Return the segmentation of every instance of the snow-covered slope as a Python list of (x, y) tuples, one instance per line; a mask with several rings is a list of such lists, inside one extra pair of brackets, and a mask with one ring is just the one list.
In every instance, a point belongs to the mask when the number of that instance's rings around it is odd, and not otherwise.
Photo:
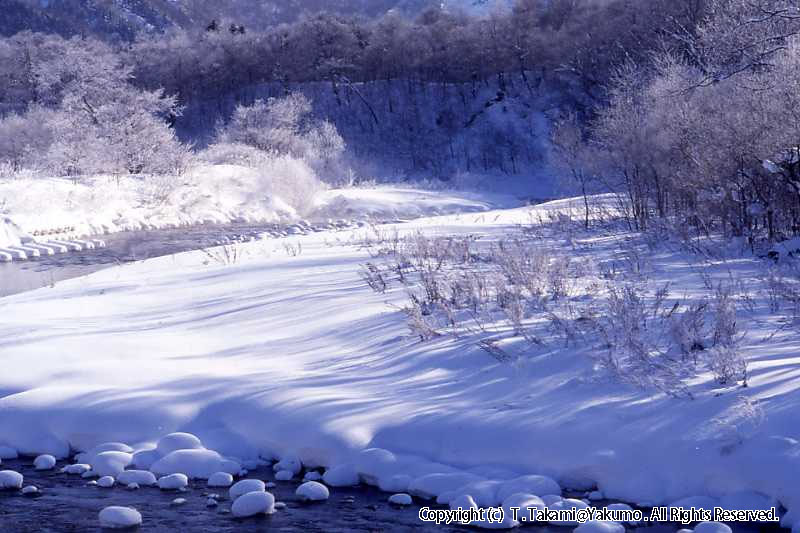
[[(797, 344), (762, 340), (771, 325), (762, 323), (745, 342), (751, 365), (749, 387), (717, 391), (707, 374), (693, 379), (694, 400), (675, 398), (615, 382), (594, 371), (587, 345), (565, 348), (558, 342), (512, 364), (500, 363), (466, 339), (442, 337), (423, 343), (408, 335), (404, 318), (396, 306), (405, 298), (401, 289), (378, 296), (359, 278), (358, 265), (371, 259), (354, 232), (353, 241), (320, 233), (290, 240), (302, 244), (302, 253), (286, 253), (280, 240), (243, 245), (243, 258), (233, 265), (218, 264), (202, 253), (190, 253), (114, 268), (49, 288), (0, 299), (0, 442), (26, 453), (49, 452), (63, 457), (71, 448), (87, 449), (103, 441), (122, 441), (138, 447), (176, 429), (194, 432), (212, 449), (241, 458), (297, 455), (307, 465), (345, 466), (359, 450), (378, 445), (406, 458), (383, 469), (381, 477), (407, 473), (420, 486), (432, 481), (425, 474), (469, 471), (473, 476), (446, 479), (503, 479), (526, 473), (549, 473), (568, 486), (598, 485), (607, 497), (654, 504), (694, 495), (750, 502), (776, 498), (789, 509), (800, 510), (798, 423)], [(435, 233), (500, 236), (570, 203), (561, 201), (544, 206), (419, 220), (402, 228)], [(653, 255), (657, 281), (672, 280), (687, 292), (702, 283), (691, 266), (672, 254)], [(753, 259), (736, 265), (740, 274), (759, 267)], [(757, 405), (760, 416), (750, 416), (744, 405)]]

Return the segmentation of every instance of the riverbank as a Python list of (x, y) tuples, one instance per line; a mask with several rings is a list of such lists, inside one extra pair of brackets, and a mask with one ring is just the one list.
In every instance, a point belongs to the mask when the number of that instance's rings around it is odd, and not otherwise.
[[(771, 331), (765, 302), (755, 301), (743, 347), (751, 363), (747, 388), (717, 385), (710, 373), (701, 373), (690, 381), (691, 400), (619, 382), (598, 369), (591, 352), (599, 348), (593, 340), (567, 345), (555, 337), (505, 363), (478, 346), (474, 337), (439, 336), (424, 342), (410, 334), (402, 311), (407, 292), (400, 286), (375, 294), (362, 279), (359, 266), (374, 259), (363, 244), (382, 238), (364, 228), (338, 234), (320, 233), (292, 238), (291, 247), (242, 244), (235, 261), (214, 261), (202, 252), (190, 252), (110, 269), (43, 289), (0, 299), (0, 343), (5, 371), (0, 378), (0, 441), (24, 453), (51, 453), (60, 456), (107, 441), (122, 441), (136, 448), (148, 446), (172, 430), (190, 431), (221, 454), (241, 458), (297, 456), (304, 465), (347, 468), (368, 447), (387, 449), (396, 459), (380, 469), (377, 484), (405, 474), (407, 488), (436, 497), (449, 490), (491, 491), (511, 479), (528, 474), (550, 475), (565, 489), (599, 489), (605, 497), (643, 505), (670, 504), (689, 496), (725, 506), (779, 505), (800, 510), (800, 493), (796, 489), (800, 452), (796, 437), (798, 388), (792, 383), (798, 342), (791, 335), (762, 339)], [(539, 207), (422, 219), (397, 227), (398, 232), (469, 236), (490, 241), (536, 225), (542, 218), (555, 220), (566, 230), (566, 219), (555, 216), (569, 203), (557, 202)], [(646, 256), (652, 284), (676, 283), (681, 294), (699, 290), (705, 281), (684, 254), (660, 248)], [(583, 234), (576, 230), (546, 237), (548, 244), (598, 264), (612, 259), (624, 234)], [(742, 258), (717, 265), (710, 275), (723, 278), (734, 264), (743, 279), (756, 279), (760, 260)], [(378, 228), (390, 246), (394, 227)], [(445, 482), (427, 485), (434, 474), (442, 474)]]

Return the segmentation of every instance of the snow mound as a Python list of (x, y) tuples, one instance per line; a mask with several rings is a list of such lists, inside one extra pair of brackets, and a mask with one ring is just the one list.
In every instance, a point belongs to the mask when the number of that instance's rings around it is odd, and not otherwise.
[(574, 533), (625, 533), (625, 527), (615, 522), (593, 521), (589, 521), (573, 529)]
[(21, 488), (23, 483), (23, 475), (15, 471), (9, 470), (2, 470), (0, 473), (0, 490), (17, 490)]
[(262, 491), (254, 491), (243, 494), (234, 501), (231, 510), (234, 516), (241, 518), (249, 517), (261, 514), (272, 514), (275, 510), (275, 498), (271, 493)]
[(561, 494), (561, 488), (555, 480), (546, 476), (538, 475), (527, 475), (512, 479), (503, 483), (497, 492), (497, 498), (501, 501), (516, 493), (528, 493), (537, 495), (554, 494)]
[(296, 490), (295, 494), (300, 500), (307, 501), (322, 501), (327, 500), (330, 496), (328, 488), (324, 485), (315, 481), (309, 481), (300, 485)]
[(501, 482), (492, 480), (483, 480), (470, 483), (455, 490), (455, 494), (467, 494), (471, 495), (479, 507), (489, 507), (494, 506), (502, 500), (498, 500), (497, 495)]
[(379, 448), (370, 448), (360, 452), (355, 460), (356, 471), (360, 477), (361, 481), (369, 485), (378, 486), (382, 478), (391, 476), (396, 473), (397, 458), (393, 453), (387, 450)]
[(396, 505), (403, 506), (411, 505), (413, 501), (411, 496), (406, 493), (397, 493), (392, 495), (388, 499), (389, 503)]
[(131, 464), (133, 456), (129, 453), (121, 451), (104, 451), (97, 454), (91, 461), (92, 471), (98, 476), (110, 476), (117, 477)]
[(260, 491), (261, 492), (265, 492), (266, 487), (263, 481), (255, 479), (244, 479), (246, 480), (241, 480), (234, 484), (229, 490), (229, 496), (231, 500), (235, 500), (240, 496), (247, 493)]
[(485, 480), (477, 475), (466, 473), (431, 473), (417, 478), (412, 481), (408, 488), (410, 494), (426, 499), (431, 499), (435, 498), (440, 494), (447, 491), (454, 491), (462, 487), (471, 483)]
[(185, 474), (179, 473), (169, 474), (158, 479), (158, 485), (161, 490), (179, 490), (185, 488), (188, 484), (188, 478)]
[(100, 511), (99, 516), (100, 525), (104, 528), (118, 529), (131, 528), (142, 524), (142, 516), (137, 510), (131, 507), (113, 506), (109, 506)]
[(151, 472), (144, 470), (126, 470), (117, 476), (117, 482), (124, 485), (136, 484), (138, 486), (153, 486), (157, 484), (156, 476)]
[(231, 474), (236, 474), (242, 469), (239, 464), (224, 458), (214, 451), (205, 449), (179, 449), (170, 452), (152, 465), (149, 469), (156, 474), (163, 475), (178, 473), (185, 473), (189, 478), (207, 479), (216, 472), (227, 472)]
[(36, 457), (34, 461), (34, 466), (36, 470), (50, 470), (54, 468), (56, 464), (56, 458), (51, 455), (45, 454)]
[[(589, 508), (588, 504), (580, 500), (569, 498), (565, 498), (548, 507), (554, 510), (567, 510), (575, 508), (579, 510)], [(551, 525), (568, 526), (578, 526), (579, 524), (573, 521), (564, 521), (554, 520), (549, 522)]]
[(158, 442), (156, 448), (157, 452), (163, 457), (175, 451), (193, 449), (202, 449), (203, 445), (199, 438), (192, 434), (183, 432), (175, 432), (162, 437)]
[(397, 474), (386, 478), (382, 478), (379, 480), (378, 487), (385, 492), (403, 492), (407, 491), (409, 486), (413, 480), (411, 476), (406, 474)]
[(514, 516), (510, 508), (518, 508), (517, 516), (521, 517), (530, 515), (528, 509), (531, 508), (544, 509), (546, 506), (542, 499), (535, 495), (524, 493), (517, 493), (508, 497), (502, 502), (502, 506), (508, 516)]
[(283, 470), (290, 471), (293, 475), (297, 475), (302, 469), (302, 463), (300, 459), (295, 455), (291, 454), (281, 458), (281, 460), (273, 466), (273, 471), (278, 472)]
[(162, 457), (156, 449), (147, 449), (134, 452), (131, 465), (139, 469), (148, 469), (157, 461)]
[(275, 475), (275, 479), (279, 481), (287, 481), (291, 480), (294, 476), (292, 472), (288, 470), (279, 470)]
[(702, 522), (697, 525), (694, 529), (694, 533), (732, 533), (732, 529), (728, 525), (718, 522)]
[(97, 485), (104, 488), (110, 488), (114, 486), (115, 482), (115, 481), (114, 477), (110, 476), (103, 476), (97, 480)]
[(39, 493), (39, 491), (38, 487), (31, 485), (29, 485), (24, 487), (21, 491), (23, 495), (34, 495)]
[(65, 473), (69, 475), (81, 475), (91, 470), (91, 465), (80, 463), (76, 463), (78, 464), (73, 464), (65, 466), (62, 470)]
[(322, 480), (322, 476), (319, 472), (315, 471), (307, 471), (303, 477), (303, 481), (318, 481)]
[(85, 452), (76, 454), (75, 459), (76, 463), (84, 463), (91, 464), (101, 452), (116, 451), (132, 454), (134, 450), (126, 444), (117, 442), (105, 442)]
[(352, 464), (346, 463), (334, 467), (326, 471), (322, 478), (327, 485), (334, 487), (340, 487), (355, 486), (359, 484), (359, 476), (356, 470)]
[(233, 477), (230, 473), (226, 472), (216, 472), (210, 476), (209, 476), (207, 484), (208, 487), (230, 487), (233, 482)]

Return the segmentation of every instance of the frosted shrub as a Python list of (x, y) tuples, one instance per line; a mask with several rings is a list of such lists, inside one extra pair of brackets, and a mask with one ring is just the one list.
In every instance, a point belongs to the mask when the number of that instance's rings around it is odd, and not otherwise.
[(344, 170), (338, 167), (345, 148), (345, 143), (333, 124), (327, 121), (316, 121), (311, 115), (312, 108), (311, 101), (301, 93), (292, 93), (282, 98), (271, 98), (267, 100), (257, 100), (249, 106), (239, 105), (228, 123), (218, 128), (215, 144), (228, 144), (248, 146), (276, 157), (288, 156), (303, 161), (322, 176), (332, 176), (331, 181), (341, 181), (345, 176)]
[(734, 384), (738, 381), (742, 381), (743, 385), (747, 386), (747, 364), (745, 359), (736, 346), (719, 345), (708, 351), (708, 367), (712, 372), (717, 382), (721, 385), (729, 385)]

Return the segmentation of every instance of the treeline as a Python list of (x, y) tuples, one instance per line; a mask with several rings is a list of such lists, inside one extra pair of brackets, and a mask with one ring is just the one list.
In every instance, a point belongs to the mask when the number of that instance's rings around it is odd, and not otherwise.
[(716, 234), (745, 238), (750, 244), (787, 239), (800, 234), (800, 24), (800, 8), (793, 0), (710, 0), (707, 16), (695, 31), (680, 35), (686, 45), (681, 53), (666, 49), (643, 61), (632, 59), (616, 70), (609, 84), (608, 103), (580, 136), (575, 121), (565, 121), (554, 136), (561, 162), (587, 190), (600, 186), (623, 192), (629, 221), (640, 229), (660, 220), (689, 233)]

